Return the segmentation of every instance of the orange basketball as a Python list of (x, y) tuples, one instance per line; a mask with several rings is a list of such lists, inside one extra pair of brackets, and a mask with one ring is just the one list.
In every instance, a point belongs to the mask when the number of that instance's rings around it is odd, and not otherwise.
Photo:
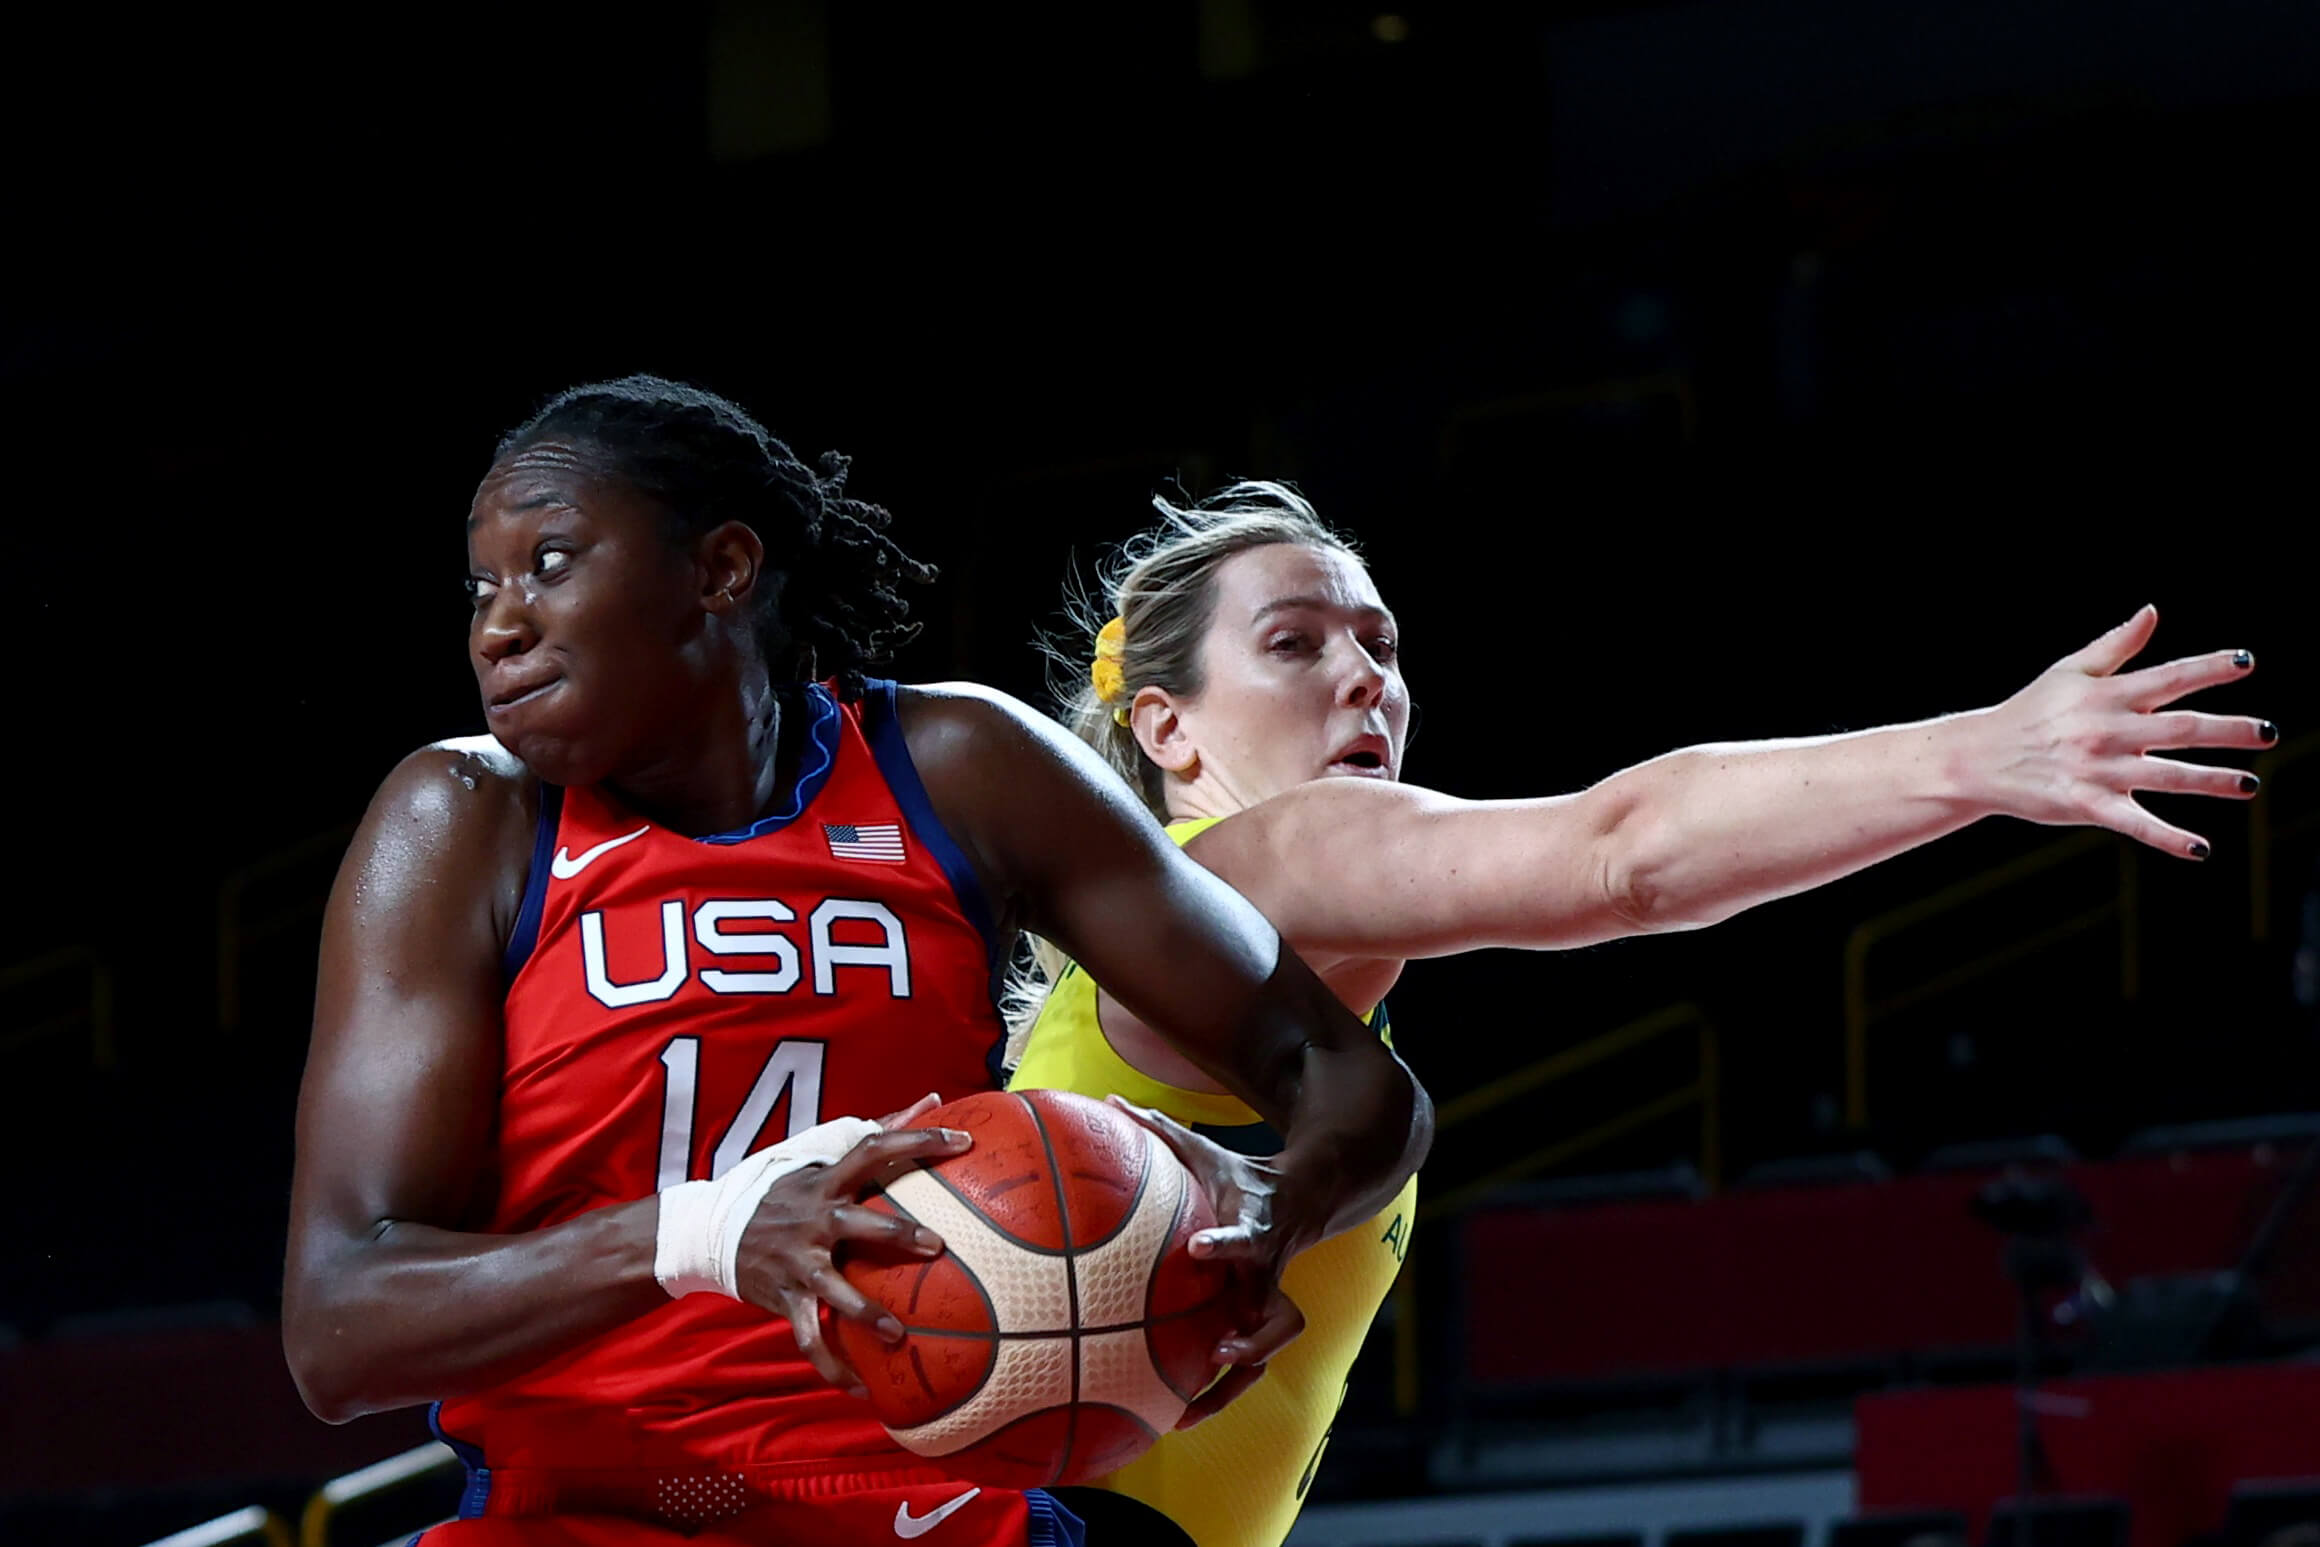
[(931, 1261), (853, 1255), (841, 1264), (848, 1281), (901, 1320), (909, 1335), (893, 1347), (856, 1322), (833, 1319), (838, 1347), (861, 1376), (877, 1415), (898, 1442), (967, 1479), (1018, 1488), (1066, 1484), (1103, 1475), (1136, 1458), (1173, 1425), (1216, 1372), (1209, 1354), (1235, 1323), (1224, 1269), (1189, 1257), (1185, 1242), (1214, 1222), (1205, 1194), (1162, 1140), (1104, 1103), (1062, 1091), (981, 1093), (931, 1110), (912, 1125), (958, 1127), (974, 1136), (968, 1152), (906, 1174), (864, 1202), (918, 1220), (943, 1238), (947, 1251)]

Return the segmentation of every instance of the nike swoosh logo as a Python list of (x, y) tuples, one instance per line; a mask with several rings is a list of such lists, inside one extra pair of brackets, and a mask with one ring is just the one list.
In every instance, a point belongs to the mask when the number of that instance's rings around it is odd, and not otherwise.
[(956, 1497), (923, 1516), (913, 1516), (907, 1503), (898, 1504), (894, 1525), (894, 1533), (902, 1539), (913, 1539), (931, 1530), (978, 1495), (980, 1491), (978, 1486)]
[(567, 847), (561, 847), (551, 861), (551, 874), (557, 880), (567, 880), (577, 875), (596, 859), (608, 851), (642, 836), (650, 829), (648, 824), (626, 835), (600, 843), (586, 850), (575, 858), (571, 856)]

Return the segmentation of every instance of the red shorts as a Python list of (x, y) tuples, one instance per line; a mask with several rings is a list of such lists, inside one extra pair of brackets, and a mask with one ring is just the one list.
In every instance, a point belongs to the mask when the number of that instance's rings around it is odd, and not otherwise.
[(923, 1541), (925, 1547), (1085, 1547), (1079, 1519), (1046, 1494), (975, 1486), (922, 1465), (860, 1473), (803, 1476), (788, 1466), (661, 1474), (491, 1468), (487, 1490), (471, 1488), (469, 1505), (482, 1513), (429, 1529), (413, 1540), (420, 1547), (647, 1547), (661, 1543), (708, 1547), (857, 1547), (867, 1543)]

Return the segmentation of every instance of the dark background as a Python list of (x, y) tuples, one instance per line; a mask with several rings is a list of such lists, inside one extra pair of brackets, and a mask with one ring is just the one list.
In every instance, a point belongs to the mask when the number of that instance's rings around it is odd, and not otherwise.
[[(10, 1174), (0, 1320), (31, 1339), (77, 1315), (224, 1298), (273, 1314), (316, 912), (341, 830), (403, 751), (482, 726), (463, 652), (461, 518), (496, 436), (561, 385), (644, 368), (733, 394), (806, 455), (839, 446), (906, 546), (943, 566), (899, 677), (972, 677), (1033, 697), (1066, 577), (1142, 524), (1153, 488), (1288, 477), (1361, 542), (1405, 628), (1406, 667), (1423, 714), (1410, 776), (1468, 797), (1558, 792), (1685, 742), (1846, 729), (1993, 703), (2147, 599), (2163, 609), (2156, 656), (2246, 646), (2261, 669), (2207, 704), (2320, 730), (2307, 566), (2316, 326), (2309, 210), (2320, 105), (2320, 12), (2292, 1), (1713, 0), (1491, 8), (1269, 2), (910, 11), (733, 0), (609, 18), (563, 9), (156, 21), (119, 12), (9, 23), (10, 282), (0, 291), (8, 852), (5, 959), (85, 946), (112, 978), (111, 1058), (91, 1047), (83, 967), (0, 985)], [(1707, 1005), (1723, 1029), (1727, 1167), (1859, 1142), (1905, 1157), (1944, 1139), (2052, 1130), (2095, 1152), (2135, 1125), (2320, 1103), (2312, 1028), (2289, 983), (2309, 842), (2272, 853), (2272, 931), (2253, 940), (2246, 812), (2156, 803), (2215, 844), (2210, 862), (2141, 861), (2141, 992), (2125, 1003), (2100, 933), (1880, 1029), (1867, 1133), (1843, 1131), (1839, 955), (1859, 922), (2055, 837), (2002, 822), (1702, 935), (1414, 967), (1393, 1003), (1402, 1049), (1441, 1098), (1681, 998)], [(1655, 1088), (1648, 1070), (1562, 1087), (1521, 1112), (1527, 1138), (1589, 1123)], [(1510, 1130), (1477, 1124), (1437, 1154), (1450, 1181), (1503, 1160)], [(1679, 1121), (1587, 1157), (1583, 1169), (1688, 1153)], [(2290, 768), (2273, 782), (2276, 825), (2311, 805)], [(221, 912), (273, 930), (221, 953)], [(2029, 929), (2043, 897), (1982, 918)]]

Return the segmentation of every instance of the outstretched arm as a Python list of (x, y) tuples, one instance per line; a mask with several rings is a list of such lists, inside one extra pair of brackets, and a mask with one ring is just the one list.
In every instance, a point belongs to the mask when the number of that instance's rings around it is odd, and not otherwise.
[(1690, 747), (1630, 768), (1575, 796), (1471, 803), (1424, 790), (1341, 779), (1305, 785), (1201, 834), (1191, 852), (1251, 897), (1299, 952), (1316, 962), (1443, 955), (1486, 946), (1567, 947), (1635, 933), (1709, 925), (1757, 904), (1824, 884), (1996, 814), (2048, 824), (2105, 826), (2177, 856), (2204, 858), (2206, 841), (2157, 818), (2132, 798), (2140, 790), (2246, 798), (2255, 783), (2239, 770), (2186, 763), (2161, 754), (2195, 748), (2259, 749), (2277, 737), (2266, 722), (2170, 708), (2190, 692), (2245, 676), (2254, 666), (2246, 652), (2222, 651), (2128, 673), (2120, 670), (2150, 640), (2158, 615), (2147, 607), (1993, 708), (1841, 736)]

